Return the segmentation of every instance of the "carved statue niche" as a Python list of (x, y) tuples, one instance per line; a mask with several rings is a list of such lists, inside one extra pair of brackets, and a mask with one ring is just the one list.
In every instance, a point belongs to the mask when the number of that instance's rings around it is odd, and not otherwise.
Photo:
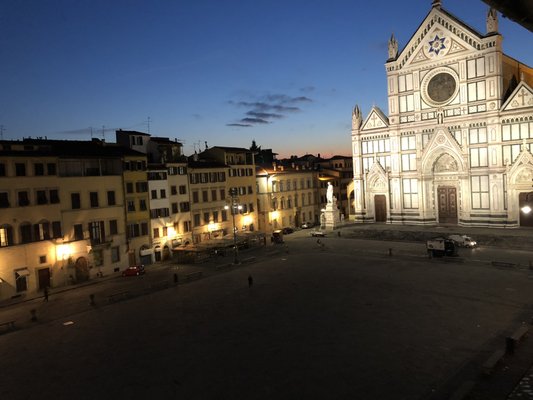
[(458, 165), (456, 160), (450, 155), (446, 153), (445, 153), (438, 158), (434, 164), (434, 172), (454, 172), (458, 171)]

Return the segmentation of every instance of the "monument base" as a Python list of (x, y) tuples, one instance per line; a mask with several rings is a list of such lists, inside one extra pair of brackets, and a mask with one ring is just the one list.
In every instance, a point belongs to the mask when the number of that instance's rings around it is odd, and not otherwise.
[(323, 225), (323, 229), (330, 230), (334, 230), (340, 225), (341, 221), (340, 215), (340, 211), (334, 203), (327, 203), (326, 207), (323, 211), (323, 219), (322, 217)]

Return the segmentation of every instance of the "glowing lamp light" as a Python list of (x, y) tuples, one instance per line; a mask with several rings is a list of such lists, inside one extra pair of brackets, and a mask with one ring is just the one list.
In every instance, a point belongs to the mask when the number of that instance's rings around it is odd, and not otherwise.
[(70, 257), (72, 253), (72, 251), (69, 244), (62, 244), (58, 246), (57, 246), (56, 250), (58, 259), (62, 259), (64, 260)]
[(249, 215), (245, 215), (247, 216), (244, 216), (243, 220), (243, 224), (246, 225), (250, 225), (253, 221), (252, 217)]
[(524, 214), (528, 214), (533, 210), (527, 205), (521, 208), (521, 209)]
[(217, 228), (217, 224), (213, 222), (210, 222), (208, 225), (208, 231), (211, 232), (215, 231)]
[(273, 211), (271, 214), (272, 219), (277, 219), (279, 216), (279, 212), (277, 211)]

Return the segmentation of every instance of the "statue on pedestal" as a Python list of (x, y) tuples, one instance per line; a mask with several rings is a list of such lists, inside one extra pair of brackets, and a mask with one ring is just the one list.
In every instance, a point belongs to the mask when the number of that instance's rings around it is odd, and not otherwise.
[(331, 183), (329, 181), (327, 184), (327, 191), (326, 195), (327, 203), (333, 203), (333, 187)]

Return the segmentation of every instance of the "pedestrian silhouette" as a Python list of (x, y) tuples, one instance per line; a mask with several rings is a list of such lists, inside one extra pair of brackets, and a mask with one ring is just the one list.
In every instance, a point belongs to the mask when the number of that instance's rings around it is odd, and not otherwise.
[(251, 275), (249, 275), (248, 278), (248, 283), (249, 287), (252, 287), (253, 283), (253, 279)]
[(49, 293), (48, 290), (48, 286), (45, 286), (44, 289), (44, 301), (47, 302), (48, 302)]

